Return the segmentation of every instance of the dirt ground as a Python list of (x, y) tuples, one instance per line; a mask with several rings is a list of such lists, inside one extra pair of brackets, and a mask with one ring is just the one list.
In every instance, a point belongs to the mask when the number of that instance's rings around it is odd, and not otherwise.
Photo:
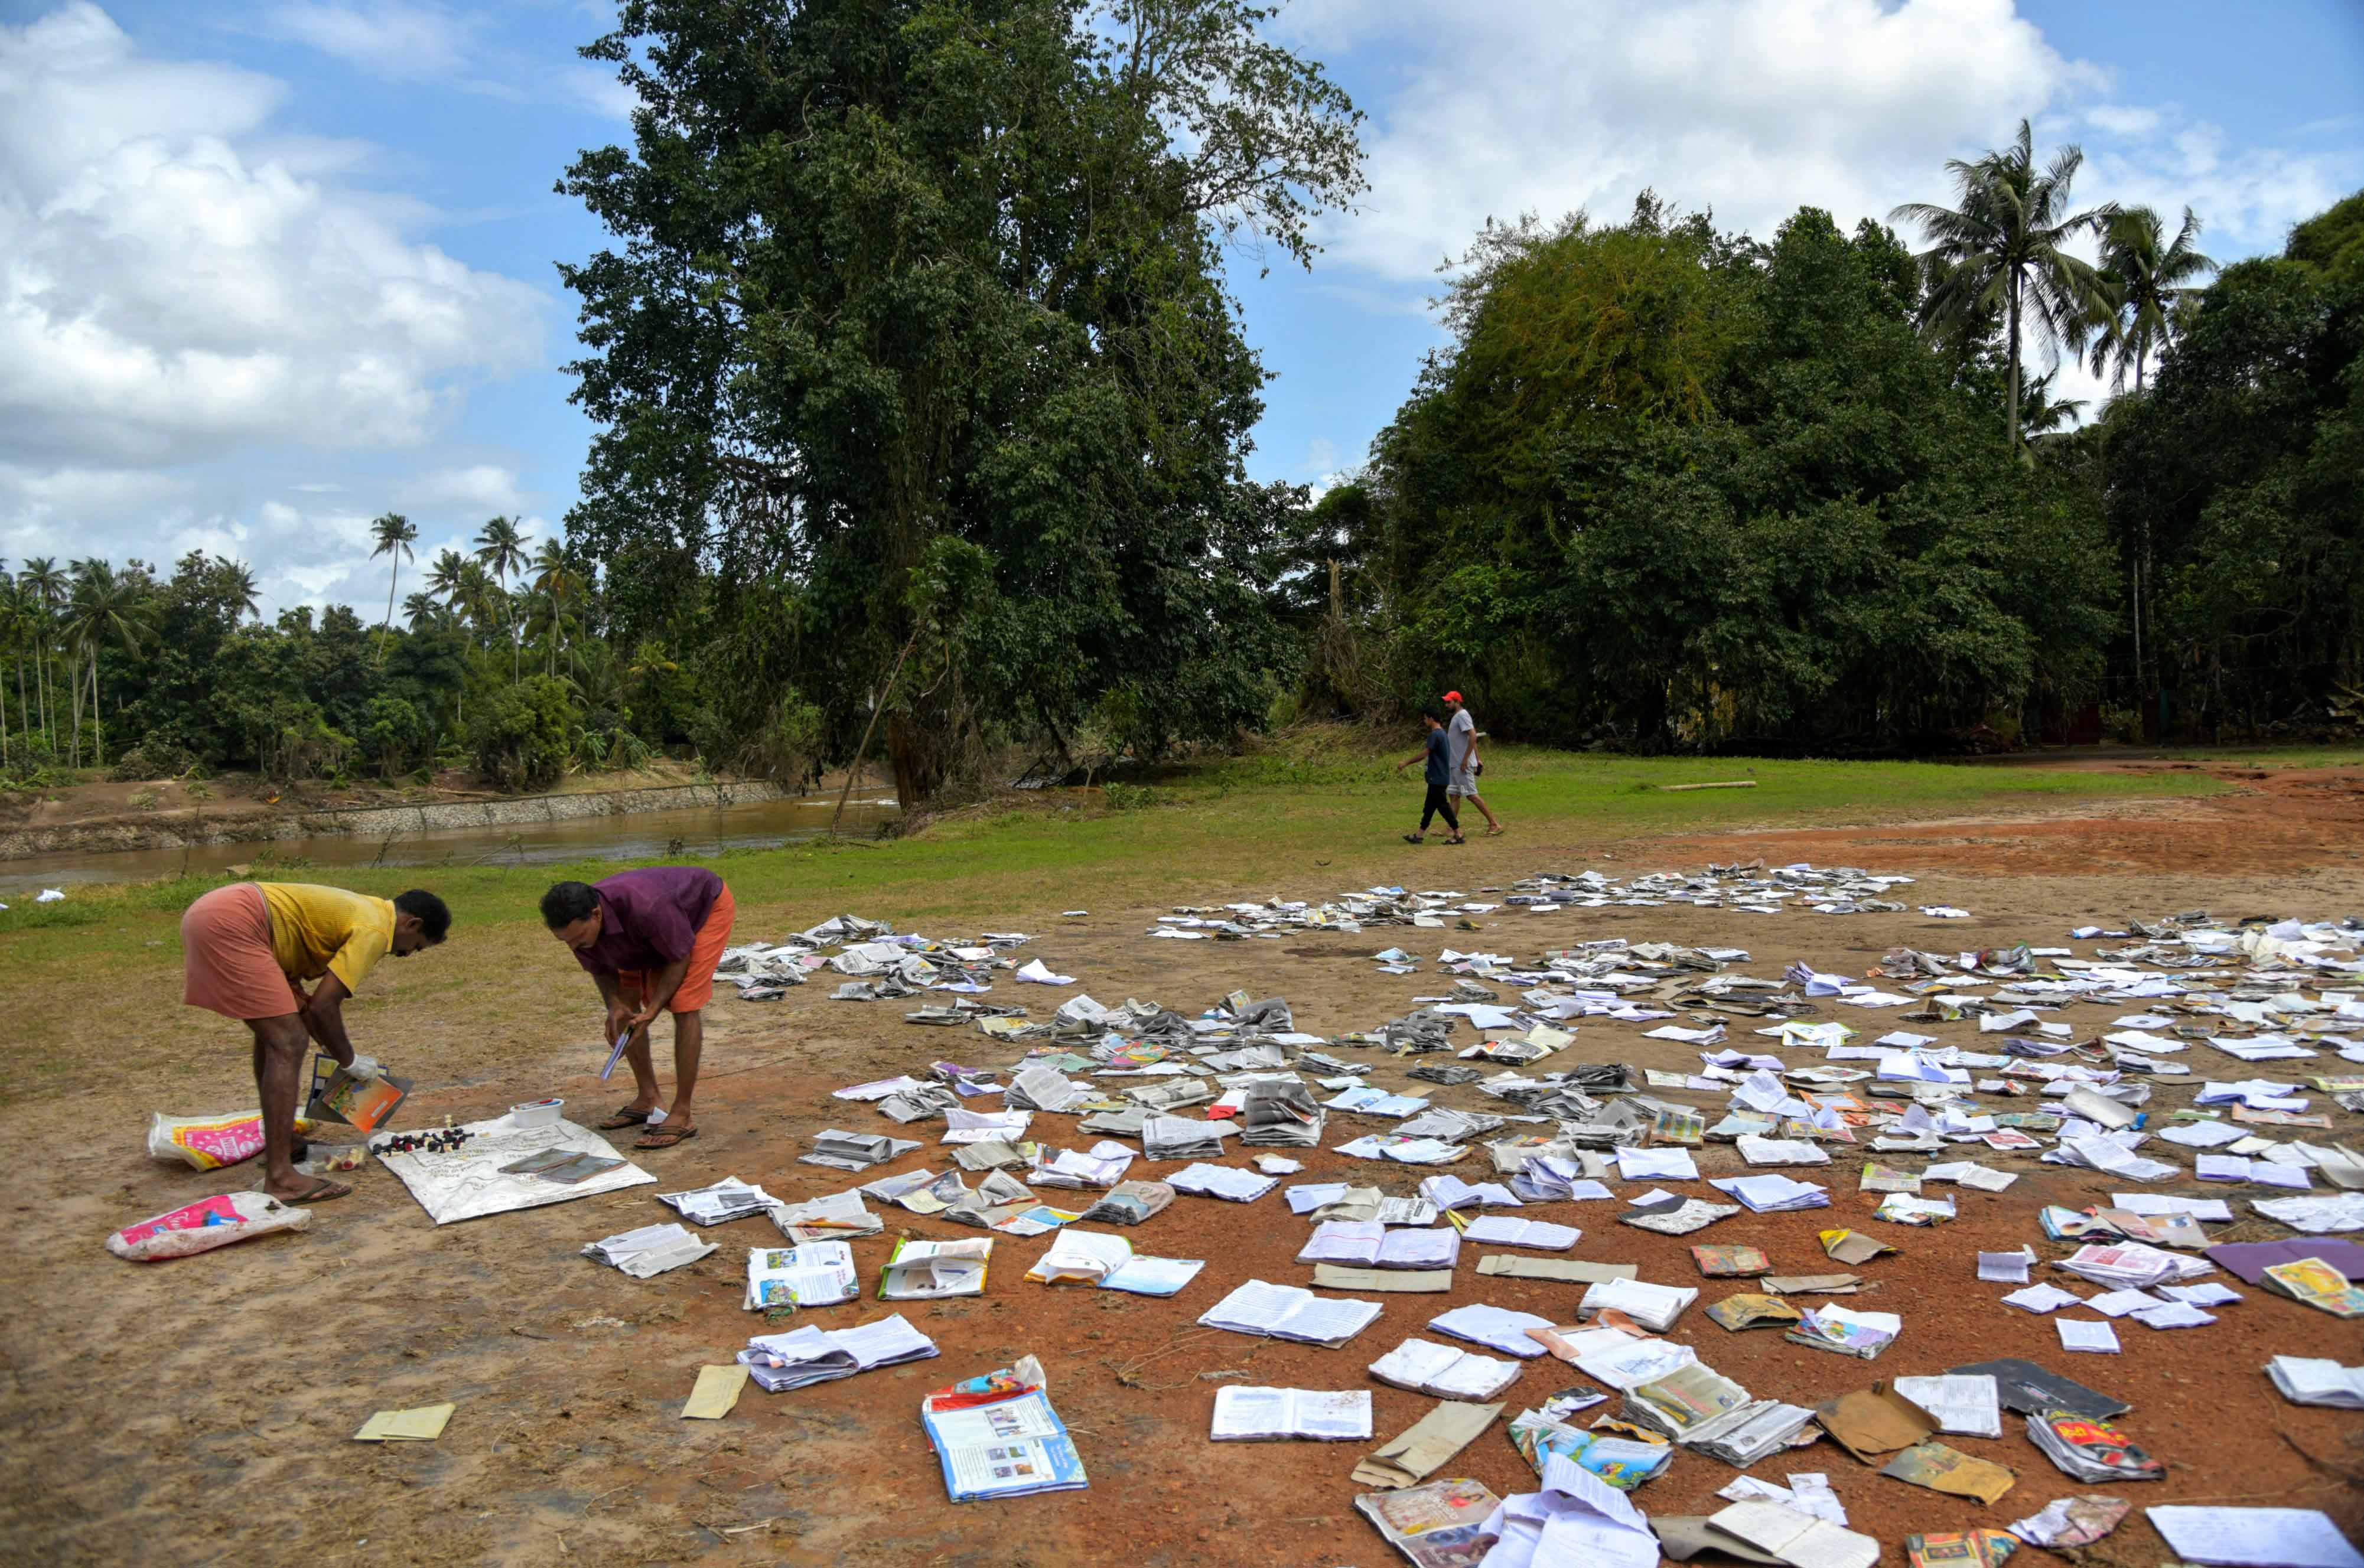
[[(726, 1361), (763, 1322), (739, 1307), (745, 1247), (777, 1241), (760, 1218), (712, 1229), (721, 1251), (692, 1267), (641, 1283), (576, 1255), (585, 1240), (670, 1217), (645, 1188), (436, 1229), (392, 1176), (373, 1167), (307, 1231), (145, 1268), (114, 1261), (98, 1243), (115, 1227), (256, 1178), (162, 1166), (140, 1151), (147, 1112), (197, 1113), (252, 1103), (235, 1029), (189, 1013), (194, 1065), (183, 1078), (0, 1112), (17, 1246), (0, 1409), (0, 1551), (12, 1562), (339, 1562), (1016, 1564), (1386, 1564), (1393, 1555), (1351, 1507), (1359, 1444), (1210, 1445), (1205, 1434), (1220, 1373), (1281, 1386), (1373, 1389), (1377, 1437), (1403, 1430), (1432, 1401), (1371, 1382), (1364, 1367), (1446, 1307), (1478, 1300), (1570, 1321), (1580, 1287), (1459, 1275), (1450, 1296), (1385, 1296), (1382, 1318), (1342, 1351), (1290, 1346), (1194, 1328), (1196, 1316), (1246, 1277), (1307, 1284), (1293, 1257), (1308, 1229), (1276, 1193), (1245, 1207), (1188, 1196), (1127, 1236), (1143, 1252), (1209, 1260), (1199, 1280), (1167, 1301), (1022, 1281), (1046, 1240), (1000, 1240), (983, 1298), (904, 1307), (942, 1357), (776, 1396), (753, 1386), (720, 1423), (675, 1418), (698, 1365)], [(2364, 774), (2267, 775), (2233, 795), (2065, 817), (1600, 842), (1511, 837), (1458, 849), (1395, 847), (1354, 865), (1282, 867), (1238, 896), (1321, 896), (1382, 879), (1472, 892), (1538, 870), (1673, 870), (1760, 855), (1920, 874), (1914, 903), (1957, 903), (1973, 920), (1628, 909), (1488, 916), (1479, 934), (1398, 929), (1232, 943), (1144, 940), (1156, 907), (1058, 910), (1093, 903), (1087, 885), (1039, 908), (980, 910), (967, 928), (1037, 932), (1036, 955), (1107, 1003), (1135, 995), (1194, 1013), (1234, 988), (1288, 997), (1300, 1028), (1326, 1034), (1374, 1026), (1445, 987), (1435, 973), (1377, 975), (1365, 954), (1398, 943), (1431, 960), (1446, 944), (1524, 954), (1603, 935), (1745, 947), (1759, 975), (1798, 960), (1860, 973), (1894, 943), (1949, 951), (2018, 941), (2067, 946), (2068, 927), (2191, 909), (2321, 917), (2364, 911)], [(1974, 1277), (1974, 1252), (2043, 1241), (2035, 1209), (2095, 1203), (2116, 1184), (2091, 1173), (1982, 1152), (2022, 1176), (2005, 1194), (1958, 1191), (1959, 1220), (1934, 1230), (1878, 1225), (1840, 1157), (1828, 1210), (1734, 1218), (1693, 1239), (1617, 1226), (1610, 1204), (1542, 1206), (1536, 1215), (1584, 1228), (1576, 1257), (1635, 1262), (1650, 1281), (1695, 1283), (1691, 1240), (1756, 1242), (1783, 1273), (1825, 1269), (1815, 1230), (1852, 1224), (1901, 1249), (1860, 1270), (1874, 1290), (1853, 1304), (1904, 1315), (1900, 1342), (1873, 1366), (1799, 1349), (1771, 1331), (1727, 1334), (1694, 1307), (1671, 1333), (1755, 1393), (1808, 1404), (1872, 1381), (2005, 1355), (2036, 1359), (2133, 1403), (2123, 1423), (2170, 1472), (2128, 1500), (2314, 1506), (2364, 1531), (2364, 1417), (2284, 1403), (2259, 1370), (2273, 1352), (2364, 1359), (2364, 1329), (2251, 1288), (2211, 1327), (2168, 1335), (2122, 1322), (2123, 1355), (2064, 1357), (2050, 1322), (2002, 1307)], [(995, 1067), (1017, 1053), (973, 1035), (906, 1026), (901, 1003), (839, 1004), (817, 983), (775, 1004), (715, 1004), (695, 1141), (641, 1160), (667, 1192), (737, 1174), (788, 1200), (842, 1188), (849, 1177), (794, 1162), (820, 1128), (890, 1125), (828, 1092), (944, 1058)], [(401, 973), (367, 1014), (364, 1046), (417, 1078), (424, 1119), (474, 1118), (552, 1093), (585, 1121), (607, 1106), (587, 989), (558, 954), (518, 937), (508, 979), (519, 1006), (489, 1034), (426, 974)], [(1086, 1492), (952, 1506), (915, 1418), (922, 1392), (1035, 1353), (1091, 1475)], [(1901, 1564), (1905, 1534), (2007, 1523), (2082, 1486), (2054, 1469), (2009, 1419), (2002, 1440), (1950, 1440), (2017, 1472), (2017, 1487), (1990, 1508), (1889, 1481), (1826, 1442), (1759, 1462), (1751, 1474), (1825, 1472), (1851, 1518)], [(1709, 1512), (1735, 1471), (1688, 1452), (1636, 1496), (1650, 1513)], [(372, 1447), (347, 1440), (371, 1411), (446, 1400), (459, 1408), (440, 1442)], [(1589, 1020), (1573, 1058), (1691, 1068), (1690, 1048), (1640, 1038), (1645, 1026)], [(1499, 1423), (1447, 1467), (1507, 1494), (1534, 1485)], [(1351, 1175), (1409, 1192), (1420, 1174), (1308, 1150), (1300, 1182)], [(2167, 1555), (2139, 1513), (2084, 1557), (2129, 1568)], [(896, 1234), (977, 1235), (887, 1207), (888, 1235), (853, 1244), (871, 1280)], [(785, 934), (840, 910), (742, 907), (742, 935)], [(1512, 1414), (1581, 1376), (1544, 1360), (1504, 1395)], [(17, 997), (17, 1051), (61, 1048), (27, 1027), (59, 1001)], [(1404, 1061), (1342, 1049), (1384, 1087), (1404, 1085)], [(2196, 1074), (2251, 1075), (2230, 1059), (2194, 1048)], [(1486, 1106), (1471, 1089), (1413, 1085), (1446, 1106)], [(162, 964), (141, 989), (170, 1007), (178, 979)], [(876, 1302), (815, 1315), (833, 1326), (879, 1316)], [(1704, 1175), (1738, 1168), (1729, 1145), (1706, 1147)], [(1018, 988), (1020, 1000), (1043, 1017), (1063, 994)], [(1377, 1125), (1333, 1116), (1330, 1144)], [(1036, 1130), (1079, 1148), (1066, 1118)], [(2191, 1089), (2166, 1087), (2153, 1111), (2185, 1104)], [(933, 1145), (872, 1175), (926, 1164)], [(1974, 1026), (1926, 1027), (1971, 1046)]]

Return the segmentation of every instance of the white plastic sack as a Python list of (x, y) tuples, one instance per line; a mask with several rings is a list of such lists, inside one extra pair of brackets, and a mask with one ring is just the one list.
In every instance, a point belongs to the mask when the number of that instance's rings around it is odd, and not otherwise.
[(309, 1208), (286, 1205), (262, 1192), (251, 1191), (208, 1197), (118, 1230), (106, 1240), (107, 1251), (128, 1261), (149, 1262), (191, 1255), (276, 1231), (307, 1229), (312, 1218)]
[[(147, 1151), (154, 1159), (182, 1161), (199, 1171), (220, 1169), (257, 1156), (265, 1147), (260, 1109), (206, 1117), (175, 1118), (154, 1112), (148, 1136)], [(294, 1125), (299, 1139), (311, 1129), (300, 1117)]]

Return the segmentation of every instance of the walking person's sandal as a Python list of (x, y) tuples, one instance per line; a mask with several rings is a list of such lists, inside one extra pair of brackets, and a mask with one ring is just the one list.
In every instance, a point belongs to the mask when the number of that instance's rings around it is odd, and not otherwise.
[(1414, 844), (1423, 843), (1425, 840), (1424, 835), (1420, 833), (1407, 833), (1402, 836), (1404, 842)]

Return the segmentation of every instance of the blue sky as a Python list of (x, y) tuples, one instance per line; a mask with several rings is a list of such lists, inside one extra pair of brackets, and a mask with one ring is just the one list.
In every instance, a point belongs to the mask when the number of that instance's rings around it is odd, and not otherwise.
[[(520, 0), (476, 8), (426, 0), (265, 0), (259, 4), (0, 0), (0, 557), (138, 554), (164, 562), (195, 546), (249, 559), (276, 606), (342, 599), (384, 605), (385, 566), (367, 561), (366, 519), (393, 507), (420, 525), (422, 561), (500, 512), (555, 532), (573, 497), (588, 428), (566, 402), (574, 315), (552, 262), (585, 255), (602, 236), (552, 184), (577, 149), (629, 138), (619, 90), (574, 53), (613, 13), (587, 0)], [(2080, 198), (2195, 206), (2220, 261), (2277, 249), (2289, 224), (2364, 183), (2364, 6), (2336, 0), (2258, 6), (1987, 0), (1296, 0), (1279, 31), (1326, 65), (1366, 112), (1371, 192), (1361, 212), (1326, 218), (1315, 270), (1234, 257), (1248, 335), (1276, 374), (1250, 465), (1255, 475), (1319, 484), (1356, 465), (1440, 336), (1425, 307), (1438, 263), (1489, 216), (1622, 215), (1640, 188), (1763, 235), (1802, 203), (1849, 221), (1945, 193), (1941, 161), (1997, 143), (2030, 115), (2041, 147), (2075, 139), (2089, 154)]]

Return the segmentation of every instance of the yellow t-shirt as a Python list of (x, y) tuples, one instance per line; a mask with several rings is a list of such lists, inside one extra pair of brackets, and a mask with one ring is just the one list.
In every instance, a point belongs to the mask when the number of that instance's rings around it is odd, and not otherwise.
[(349, 992), (357, 991), (361, 982), (391, 947), (396, 911), (390, 901), (323, 885), (260, 883), (271, 917), (273, 955), (284, 973), (296, 981), (309, 981), (333, 972)]

